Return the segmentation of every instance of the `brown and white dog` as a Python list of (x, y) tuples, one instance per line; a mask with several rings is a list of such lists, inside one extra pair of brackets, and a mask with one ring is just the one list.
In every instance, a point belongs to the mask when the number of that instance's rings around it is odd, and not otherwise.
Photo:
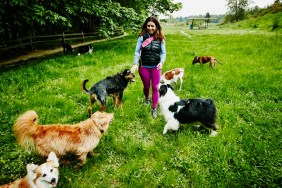
[(193, 65), (196, 63), (200, 63), (202, 65), (209, 62), (210, 63), (210, 67), (213, 68), (215, 67), (215, 63), (217, 62), (221, 64), (222, 64), (222, 63), (218, 61), (215, 57), (211, 56), (198, 56), (200, 57), (195, 56), (192, 62), (192, 66)]
[(27, 175), (23, 178), (17, 180), (11, 183), (0, 186), (0, 188), (49, 188), (56, 187), (58, 180), (59, 171), (58, 170), (59, 165), (59, 161), (57, 157), (54, 152), (50, 152), (47, 159), (45, 163), (41, 164), (40, 166), (33, 164), (28, 164), (26, 167), (27, 171)]
[(46, 126), (37, 124), (38, 116), (35, 111), (31, 110), (26, 112), (17, 119), (13, 127), (18, 143), (26, 149), (31, 148), (28, 146), (34, 146), (38, 153), (43, 156), (47, 156), (52, 151), (60, 158), (65, 155), (69, 153), (74, 154), (79, 158), (81, 162), (77, 167), (81, 166), (86, 162), (87, 154), (93, 155), (93, 149), (97, 146), (105, 132), (107, 131), (110, 124), (113, 118), (113, 113), (100, 112), (98, 111), (93, 114), (90, 118), (86, 120), (76, 124), (51, 124)]
[(184, 68), (176, 68), (165, 72), (162, 76), (161, 78), (161, 82), (163, 82), (167, 84), (172, 84), (172, 82), (176, 82), (175, 83), (179, 80), (180, 80), (180, 89), (178, 90), (181, 90), (183, 81), (184, 79)]

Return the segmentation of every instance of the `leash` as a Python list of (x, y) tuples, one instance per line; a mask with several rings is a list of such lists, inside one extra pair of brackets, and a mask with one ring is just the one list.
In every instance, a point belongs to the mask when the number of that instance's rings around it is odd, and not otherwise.
[(142, 47), (142, 48), (146, 47), (148, 45), (153, 41), (155, 37), (153, 36), (150, 37), (144, 41), (143, 40)]

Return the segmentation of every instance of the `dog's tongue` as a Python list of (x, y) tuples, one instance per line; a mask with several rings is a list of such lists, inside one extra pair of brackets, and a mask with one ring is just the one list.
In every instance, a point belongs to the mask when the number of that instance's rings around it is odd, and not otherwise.
[(56, 187), (56, 183), (57, 185), (56, 181), (52, 182), (51, 183), (52, 187)]

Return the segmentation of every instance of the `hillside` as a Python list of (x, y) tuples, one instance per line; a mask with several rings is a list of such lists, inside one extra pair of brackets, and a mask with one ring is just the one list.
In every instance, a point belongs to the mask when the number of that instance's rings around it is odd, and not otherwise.
[(272, 31), (280, 33), (282, 33), (282, 12), (278, 12), (280, 13), (273, 13), (275, 14), (268, 13), (262, 16), (254, 18), (249, 18), (249, 19), (234, 23), (230, 24), (225, 24), (224, 27), (229, 27), (233, 29), (252, 29), (259, 30)]

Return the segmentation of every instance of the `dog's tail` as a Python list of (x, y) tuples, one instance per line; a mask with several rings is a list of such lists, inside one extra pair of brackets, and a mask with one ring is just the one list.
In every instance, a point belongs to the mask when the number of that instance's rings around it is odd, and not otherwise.
[(86, 83), (90, 80), (87, 79), (83, 81), (81, 85), (82, 91), (83, 91), (87, 94), (90, 94), (90, 91), (86, 89), (85, 84), (86, 86)]
[(222, 65), (222, 63), (217, 59), (215, 59), (218, 63)]
[(13, 130), (15, 134), (19, 145), (20, 145), (26, 149), (30, 149), (34, 144), (33, 137), (35, 137), (37, 130), (37, 122), (38, 116), (35, 111), (31, 110), (26, 112), (17, 119), (13, 127)]

